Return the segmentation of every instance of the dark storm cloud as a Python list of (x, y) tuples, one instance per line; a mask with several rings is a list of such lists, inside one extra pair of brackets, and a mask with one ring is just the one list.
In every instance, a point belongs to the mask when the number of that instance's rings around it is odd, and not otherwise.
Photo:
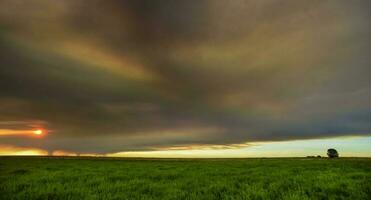
[(245, 0), (227, 1), (99, 1), (46, 1), (42, 0), (22, 1), (0, 1), (0, 121), (0, 129), (8, 129), (9, 121), (22, 127), (32, 127), (36, 120), (51, 132), (43, 141), (26, 138), (2, 137), (0, 143), (45, 148), (49, 150), (60, 149), (91, 152), (109, 152), (147, 149), (163, 146), (195, 144), (228, 144), (258, 141), (285, 140), (360, 134), (369, 134), (371, 115), (369, 100), (371, 96), (370, 66), (371, 62), (369, 58), (371, 43), (369, 36), (371, 28), (368, 22), (370, 5), (367, 1), (310, 1), (249, 1)]

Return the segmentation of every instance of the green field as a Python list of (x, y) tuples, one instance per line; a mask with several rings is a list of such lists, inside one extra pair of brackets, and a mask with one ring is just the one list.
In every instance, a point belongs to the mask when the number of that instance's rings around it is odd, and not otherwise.
[(302, 159), (298, 158), (272, 159), (120, 159), (98, 158), (61, 158), (39, 157), (0, 157), (0, 199), (23, 199), (27, 200), (40, 199), (128, 199), (157, 199), (161, 200), (172, 199), (291, 199), (371, 199), (371, 159)]

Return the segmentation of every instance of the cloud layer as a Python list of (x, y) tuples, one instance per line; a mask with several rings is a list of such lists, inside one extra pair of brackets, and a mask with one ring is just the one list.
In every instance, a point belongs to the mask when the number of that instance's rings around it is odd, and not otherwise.
[(49, 135), (41, 140), (18, 137), (1, 137), (0, 144), (28, 146), (50, 150), (63, 149), (67, 151), (105, 153), (129, 150), (144, 150), (175, 146), (198, 145), (225, 145), (249, 142), (316, 138), (346, 135), (369, 135), (371, 131), (371, 84), (370, 77), (371, 27), (369, 23), (371, 4), (367, 1), (312, 1), (308, 2), (265, 0), (205, 1), (141, 0), (137, 1), (65, 0), (5, 0), (0, 2), (0, 130), (24, 130), (31, 127), (41, 127), (49, 131)]

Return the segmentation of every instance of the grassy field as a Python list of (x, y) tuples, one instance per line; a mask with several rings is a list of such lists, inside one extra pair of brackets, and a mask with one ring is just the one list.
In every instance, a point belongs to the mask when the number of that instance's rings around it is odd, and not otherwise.
[(0, 157), (0, 199), (30, 199), (126, 199), (130, 200), (139, 199), (243, 199), (354, 199), (371, 199), (371, 159), (301, 159), (297, 158), (287, 159), (187, 159), (126, 159), (68, 158), (28, 157)]

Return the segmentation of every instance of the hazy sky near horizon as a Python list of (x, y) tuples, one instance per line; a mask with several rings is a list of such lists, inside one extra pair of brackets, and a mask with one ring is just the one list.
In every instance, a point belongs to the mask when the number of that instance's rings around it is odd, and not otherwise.
[[(265, 155), (270, 150), (275, 153), (274, 145), (280, 144), (279, 151), (288, 152), (295, 148), (285, 142), (295, 140), (325, 142), (330, 146), (333, 137), (358, 136), (365, 139), (351, 139), (352, 145), (347, 155), (371, 155), (371, 149), (364, 147), (365, 141), (370, 143), (371, 123), (371, 2), (367, 0), (315, 0), (311, 1), (249, 0), (218, 1), (206, 0), (25, 0), (1, 0), (0, 5), (0, 145), (8, 149), (33, 148), (45, 152), (61, 151), (83, 153), (112, 154), (119, 152), (127, 152), (179, 150), (183, 152), (207, 147), (213, 149), (250, 148), (251, 144), (262, 143), (268, 151), (257, 151), (255, 155)], [(40, 137), (32, 136), (32, 130), (43, 129), (48, 133)], [(357, 144), (362, 145), (361, 149), (357, 152)]]

